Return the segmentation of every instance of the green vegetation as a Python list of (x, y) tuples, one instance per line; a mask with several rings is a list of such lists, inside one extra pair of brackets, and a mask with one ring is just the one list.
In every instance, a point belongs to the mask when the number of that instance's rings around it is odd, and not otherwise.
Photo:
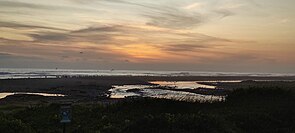
[[(72, 123), (67, 126), (67, 131), (77, 133), (121, 133), (154, 133), (158, 132), (165, 133), (179, 133), (183, 132), (188, 133), (275, 133), (295, 133), (295, 95), (292, 91), (273, 88), (253, 88), (247, 89), (236, 90), (230, 94), (225, 102), (217, 103), (191, 103), (167, 100), (159, 99), (127, 99), (118, 103), (107, 105), (74, 105), (72, 111)], [(38, 132), (42, 133), (53, 132), (62, 132), (62, 126), (59, 122), (59, 105), (53, 103), (52, 105), (27, 108), (0, 115), (0, 131), (4, 133), (7, 132)]]
[(3, 114), (0, 114), (0, 130), (1, 132), (10, 133), (32, 133), (30, 132), (34, 133), (36, 131), (33, 131), (31, 127), (27, 124), (24, 124), (21, 120), (13, 118), (14, 117), (7, 116)]

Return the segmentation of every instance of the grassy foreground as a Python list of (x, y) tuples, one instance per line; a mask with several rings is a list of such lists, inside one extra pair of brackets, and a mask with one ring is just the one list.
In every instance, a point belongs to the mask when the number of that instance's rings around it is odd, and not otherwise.
[[(72, 123), (67, 126), (67, 132), (80, 133), (158, 133), (197, 133), (287, 133), (295, 133), (295, 94), (291, 91), (273, 88), (253, 88), (245, 90), (237, 90), (227, 96), (227, 102), (217, 103), (190, 103), (167, 100), (155, 99), (129, 99), (115, 104), (107, 105), (74, 105), (72, 111)], [(26, 108), (22, 109), (17, 108), (16, 110), (9, 113), (4, 113), (0, 114), (0, 129), (1, 133), (15, 133), (19, 132), (24, 133), (32, 133), (36, 132), (45, 133), (49, 132), (56, 133), (62, 132), (62, 126), (59, 122), (59, 105), (53, 103), (52, 105)]]

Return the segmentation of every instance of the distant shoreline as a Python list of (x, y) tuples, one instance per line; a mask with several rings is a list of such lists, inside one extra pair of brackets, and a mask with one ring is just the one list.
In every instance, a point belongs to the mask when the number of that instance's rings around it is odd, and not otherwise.
[(30, 82), (32, 80), (46, 80), (61, 79), (74, 80), (72, 79), (91, 80), (120, 80), (125, 81), (128, 85), (128, 81), (136, 80), (155, 81), (222, 81), (241, 80), (256, 80), (283, 81), (295, 81), (295, 76), (138, 76), (124, 75), (118, 76), (104, 75), (102, 76), (59, 76), (55, 77), (35, 78), (14, 78), (0, 79), (0, 81), (3, 80), (1, 81), (13, 80), (26, 81)]
[(140, 76), (145, 77), (143, 76), (156, 77), (180, 77), (178, 76), (185, 77), (227, 77), (225, 76), (232, 77), (249, 77), (247, 76), (254, 77), (295, 77), (295, 74), (289, 73), (257, 73), (251, 72), (253, 73), (231, 72), (218, 72), (196, 71), (159, 71), (137, 70), (83, 70), (61, 69), (14, 69), (0, 68), (0, 79), (4, 79), (27, 78), (54, 78), (64, 76), (72, 77), (70, 76), (85, 77), (110, 76)]

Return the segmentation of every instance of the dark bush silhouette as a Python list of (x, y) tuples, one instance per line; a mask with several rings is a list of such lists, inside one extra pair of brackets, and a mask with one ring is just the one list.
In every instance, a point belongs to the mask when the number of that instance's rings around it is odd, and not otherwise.
[[(183, 133), (232, 133), (291, 133), (295, 132), (295, 97), (293, 91), (284, 89), (270, 88), (253, 88), (249, 89), (239, 89), (229, 94), (225, 102), (209, 103), (191, 103), (168, 100), (144, 98), (132, 99), (126, 99), (125, 101), (109, 105), (93, 104), (81, 104), (73, 106), (72, 122), (68, 127), (68, 132), (82, 133), (86, 132), (115, 133), (151, 133)], [(4, 115), (0, 115), (0, 127), (1, 133), (9, 132), (61, 132), (62, 127), (59, 121), (59, 105), (52, 105), (48, 106), (43, 106), (28, 108), (11, 113), (9, 118), (8, 114)]]

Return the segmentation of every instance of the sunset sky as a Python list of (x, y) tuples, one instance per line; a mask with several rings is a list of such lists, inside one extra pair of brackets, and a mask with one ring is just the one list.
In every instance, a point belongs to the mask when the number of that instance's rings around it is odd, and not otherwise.
[(289, 0), (49, 0), (0, 0), (0, 68), (58, 68), (91, 69), (154, 70), (183, 70), (206, 71), (256, 72), (278, 72), (295, 73), (295, 0)]

